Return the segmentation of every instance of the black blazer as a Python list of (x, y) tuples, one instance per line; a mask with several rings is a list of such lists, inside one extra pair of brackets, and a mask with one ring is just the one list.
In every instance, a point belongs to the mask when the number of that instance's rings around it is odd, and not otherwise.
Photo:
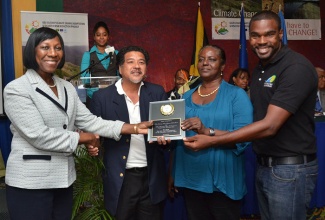
[[(129, 151), (131, 135), (122, 135), (121, 139), (118, 142), (113, 139), (104, 138), (103, 146), (104, 152), (104, 164), (106, 169), (103, 176), (105, 207), (110, 214), (115, 215), (119, 196), (124, 177), (127, 158)], [(147, 141), (147, 135), (144, 135), (146, 146), (147, 163), (148, 163), (149, 188), (151, 200), (155, 204), (160, 202), (166, 198), (167, 194), (167, 177), (164, 158), (164, 153), (161, 147), (157, 144), (149, 144)], [(94, 93), (90, 107), (91, 112), (98, 116), (108, 120), (119, 120), (129, 123), (129, 116), (124, 95), (119, 95), (115, 84)], [(141, 121), (148, 121), (149, 113), (149, 102), (156, 101), (166, 100), (167, 98), (166, 94), (162, 86), (146, 82), (144, 82), (140, 92), (140, 107)]]

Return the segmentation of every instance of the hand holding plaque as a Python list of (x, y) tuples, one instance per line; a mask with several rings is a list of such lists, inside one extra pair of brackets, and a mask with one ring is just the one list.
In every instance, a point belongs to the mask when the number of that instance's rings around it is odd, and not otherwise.
[(185, 132), (181, 128), (181, 121), (185, 119), (185, 102), (182, 98), (177, 100), (168, 100), (164, 101), (150, 102), (149, 109), (149, 120), (153, 120), (153, 126), (148, 132), (148, 141), (156, 141), (158, 136), (163, 136), (167, 139), (174, 140), (181, 139), (185, 136)]

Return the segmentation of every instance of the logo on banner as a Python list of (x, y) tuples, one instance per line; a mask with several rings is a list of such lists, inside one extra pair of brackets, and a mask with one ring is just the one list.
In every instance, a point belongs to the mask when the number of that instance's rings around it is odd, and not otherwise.
[(228, 33), (229, 32), (227, 28), (227, 23), (226, 21), (222, 21), (220, 24), (216, 24), (214, 28), (215, 32), (219, 35), (224, 35)]
[(58, 26), (60, 25), (56, 24), (60, 22), (49, 22), (43, 21), (41, 26), (40, 22), (38, 20), (34, 20), (31, 22), (26, 24), (25, 26), (25, 30), (29, 35), (31, 34), (40, 27), (48, 27), (53, 29), (57, 31), (58, 32), (63, 33), (67, 33), (67, 29), (65, 28), (58, 28)]
[(25, 26), (25, 30), (29, 35), (34, 32), (34, 31), (40, 27), (40, 22), (36, 20), (32, 21), (31, 23), (27, 23)]

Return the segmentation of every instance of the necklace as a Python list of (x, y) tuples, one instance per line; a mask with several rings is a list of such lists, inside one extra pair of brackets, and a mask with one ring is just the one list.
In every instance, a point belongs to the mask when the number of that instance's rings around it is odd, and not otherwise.
[(219, 89), (220, 85), (214, 90), (210, 93), (208, 94), (204, 94), (206, 95), (201, 94), (200, 88), (201, 90), (201, 84), (198, 88), (198, 93), (200, 97), (207, 97), (213, 94)]
[(52, 77), (52, 79), (54, 83), (53, 85), (49, 85), (49, 84), (47, 85), (51, 88), (56, 87), (56, 83), (54, 79)]

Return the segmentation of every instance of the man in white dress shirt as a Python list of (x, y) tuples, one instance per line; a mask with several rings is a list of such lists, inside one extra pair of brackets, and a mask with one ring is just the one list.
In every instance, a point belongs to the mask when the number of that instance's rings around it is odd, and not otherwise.
[[(135, 135), (123, 135), (119, 141), (116, 141), (111, 138), (105, 138), (102, 145), (104, 150), (103, 155), (104, 159), (105, 171), (103, 176), (104, 192), (104, 199), (106, 210), (118, 220), (140, 219), (161, 220), (163, 212), (163, 202), (167, 195), (167, 182), (164, 157), (164, 153), (162, 147), (156, 143), (149, 143), (147, 140), (147, 135), (133, 134)], [(167, 96), (162, 86), (144, 81), (147, 74), (147, 67), (149, 60), (149, 56), (148, 52), (137, 46), (129, 46), (120, 49), (116, 59), (117, 64), (122, 78), (113, 85), (98, 91), (93, 94), (92, 101), (90, 107), (91, 111), (96, 115), (104, 119), (118, 120), (123, 119), (127, 122), (131, 122), (138, 123), (144, 120), (148, 120), (149, 114), (149, 102), (166, 100)]]

